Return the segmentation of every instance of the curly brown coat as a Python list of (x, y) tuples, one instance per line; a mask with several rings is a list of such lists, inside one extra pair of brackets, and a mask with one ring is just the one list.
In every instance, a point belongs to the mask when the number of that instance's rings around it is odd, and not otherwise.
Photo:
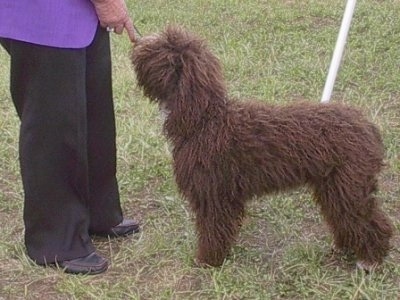
[(314, 198), (331, 230), (336, 248), (353, 251), (360, 263), (369, 266), (380, 263), (388, 252), (392, 228), (391, 223), (379, 207), (374, 193), (377, 189), (377, 176), (383, 167), (384, 149), (379, 130), (356, 109), (338, 104), (315, 104), (306, 102), (275, 106), (263, 103), (235, 101), (227, 97), (227, 90), (219, 61), (209, 49), (204, 40), (178, 27), (168, 26), (164, 32), (142, 38), (135, 46), (132, 53), (132, 61), (139, 85), (150, 100), (157, 102), (166, 115), (163, 131), (173, 146), (173, 167), (177, 185), (181, 193), (189, 202), (195, 216), (198, 239), (197, 262), (202, 265), (218, 266), (223, 263), (237, 237), (247, 201), (254, 197), (286, 190), (305, 185), (311, 188)]

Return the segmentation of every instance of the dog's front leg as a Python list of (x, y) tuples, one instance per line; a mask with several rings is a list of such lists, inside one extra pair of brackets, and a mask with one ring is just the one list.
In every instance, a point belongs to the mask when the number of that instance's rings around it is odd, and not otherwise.
[[(214, 201), (207, 200), (207, 207), (203, 207), (201, 211), (195, 211), (196, 217), (196, 226), (198, 237), (198, 245), (196, 259), (196, 264), (202, 267), (213, 266), (218, 266), (222, 265), (225, 259), (230, 252), (232, 247), (236, 240), (238, 235), (244, 211), (244, 208), (242, 204), (234, 203), (228, 200), (223, 202), (221, 199)], [(219, 200), (221, 203), (215, 202)]]

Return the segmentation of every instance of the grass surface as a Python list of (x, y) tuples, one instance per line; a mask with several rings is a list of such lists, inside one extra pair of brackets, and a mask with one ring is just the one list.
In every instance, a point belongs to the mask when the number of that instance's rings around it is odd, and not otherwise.
[[(125, 215), (141, 219), (143, 232), (135, 237), (113, 241), (97, 239), (94, 245), (112, 262), (108, 272), (97, 276), (71, 276), (57, 270), (38, 267), (26, 257), (23, 241), (23, 196), (17, 155), (19, 123), (9, 95), (8, 58), (5, 51), (0, 51), (0, 282), (0, 299), (163, 299), (400, 299), (400, 239), (398, 233), (400, 226), (400, 164), (399, 160), (400, 138), (400, 51), (400, 27), (398, 21), (400, 2), (396, 0), (372, 1), (358, 1), (345, 54), (335, 87), (332, 101), (341, 101), (361, 108), (382, 130), (387, 151), (387, 167), (381, 177), (380, 197), (386, 210), (396, 227), (393, 248), (383, 266), (368, 276), (354, 268), (354, 260), (330, 254), (331, 237), (313, 204), (309, 193), (303, 189), (280, 195), (264, 197), (250, 204), (246, 220), (232, 255), (220, 269), (200, 269), (193, 266), (195, 239), (191, 213), (176, 191), (171, 171), (169, 147), (161, 134), (157, 108), (149, 103), (135, 86), (134, 75), (129, 62), (130, 45), (126, 37), (112, 36), (115, 101), (118, 136), (118, 176)], [(129, 1), (128, 5), (137, 27), (144, 34), (160, 30), (168, 23), (180, 24), (204, 37), (222, 61), (231, 97), (256, 98), (267, 102), (284, 103), (301, 99), (319, 102), (346, 1), (219, 0), (167, 1)]]

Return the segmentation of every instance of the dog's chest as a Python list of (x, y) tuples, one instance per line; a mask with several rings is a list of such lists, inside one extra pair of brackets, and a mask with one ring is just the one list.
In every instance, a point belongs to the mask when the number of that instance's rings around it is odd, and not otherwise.
[(162, 124), (164, 125), (165, 122), (167, 118), (170, 113), (170, 111), (167, 107), (165, 103), (160, 103), (159, 106), (159, 111)]

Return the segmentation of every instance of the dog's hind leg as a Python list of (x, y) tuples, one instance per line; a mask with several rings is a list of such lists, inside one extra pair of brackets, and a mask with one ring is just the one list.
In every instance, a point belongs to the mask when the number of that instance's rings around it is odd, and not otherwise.
[(321, 211), (332, 231), (335, 245), (339, 249), (350, 250), (354, 252), (358, 260), (358, 264), (367, 269), (382, 262), (390, 248), (389, 241), (392, 235), (392, 226), (390, 222), (378, 205), (376, 199), (373, 194), (376, 189), (376, 180), (374, 176), (365, 176), (353, 173), (350, 168), (342, 170), (341, 169), (333, 171), (324, 181), (315, 186), (315, 196), (317, 203), (321, 206)]
[(231, 201), (223, 199), (219, 199), (212, 201), (209, 198), (208, 201), (204, 201), (201, 206), (194, 209), (196, 220), (196, 226), (198, 237), (198, 243), (196, 259), (196, 263), (200, 266), (219, 266), (223, 264), (224, 260), (230, 252), (232, 247), (236, 240), (239, 232), (242, 219), (244, 212), (244, 207), (243, 203), (234, 203)]
[(358, 242), (354, 244), (354, 251), (358, 260), (357, 265), (362, 268), (368, 270), (374, 266), (374, 265), (382, 263), (383, 259), (387, 254), (390, 249), (390, 239), (393, 233), (393, 228), (391, 222), (381, 209), (376, 203), (376, 199), (372, 196), (370, 196), (369, 200), (374, 207), (370, 209), (370, 214), (367, 219), (366, 224)]

